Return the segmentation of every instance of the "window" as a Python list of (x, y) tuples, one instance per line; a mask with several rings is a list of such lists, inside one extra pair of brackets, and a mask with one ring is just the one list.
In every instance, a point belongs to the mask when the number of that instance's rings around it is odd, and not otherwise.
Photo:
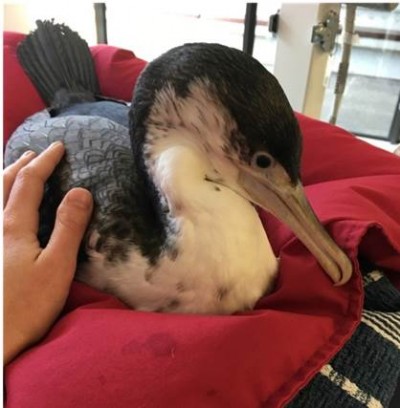
[[(391, 11), (360, 7), (356, 9), (355, 27), (356, 35), (352, 48), (348, 76), (345, 91), (338, 115), (337, 125), (341, 126), (358, 135), (384, 139), (388, 139), (399, 100), (400, 89), (400, 6)], [(333, 110), (334, 90), (342, 49), (341, 45), (343, 36), (341, 36), (332, 57), (327, 81), (327, 85), (321, 118), (328, 121)], [(340, 20), (343, 26), (345, 19), (346, 8), (342, 6)]]

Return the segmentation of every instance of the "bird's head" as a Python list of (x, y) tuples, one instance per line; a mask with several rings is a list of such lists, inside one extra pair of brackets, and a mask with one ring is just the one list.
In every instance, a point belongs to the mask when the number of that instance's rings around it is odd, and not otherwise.
[(266, 210), (288, 225), (297, 236), (314, 255), (320, 264), (336, 284), (342, 284), (348, 281), (352, 272), (351, 262), (328, 234), (315, 215), (304, 193), (300, 178), (300, 166), (302, 139), (298, 123), (287, 99), (277, 80), (256, 60), (238, 50), (215, 44), (186, 44), (173, 49), (149, 64), (139, 80), (135, 93), (131, 115), (132, 134), (134, 150), (154, 155), (175, 143), (186, 143), (203, 152), (214, 171), (206, 175), (209, 179), (234, 191), (252, 203)]

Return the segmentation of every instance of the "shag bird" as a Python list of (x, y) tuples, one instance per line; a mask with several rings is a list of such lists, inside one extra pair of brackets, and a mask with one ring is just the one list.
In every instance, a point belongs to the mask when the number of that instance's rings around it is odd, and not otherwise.
[(238, 50), (217, 44), (195, 43), (176, 47), (149, 63), (138, 80), (131, 106), (101, 97), (88, 44), (65, 25), (39, 21), (37, 27), (17, 48), (21, 64), (50, 108), (31, 117), (15, 132), (7, 146), (6, 163), (12, 163), (26, 150), (42, 151), (53, 141), (62, 140), (66, 148), (65, 158), (49, 181), (41, 208), (40, 240), (45, 245), (53, 225), (57, 206), (65, 193), (74, 186), (89, 188), (94, 197), (95, 210), (82, 245), (77, 279), (114, 295), (136, 310), (171, 312), (228, 314), (252, 308), (259, 298), (272, 290), (279, 265), (258, 215), (256, 206), (265, 209), (287, 224), (315, 256), (325, 271), (336, 284), (343, 284), (351, 277), (352, 264), (319, 223), (304, 194), (300, 179), (301, 134), (294, 114), (277, 80), (256, 60)]

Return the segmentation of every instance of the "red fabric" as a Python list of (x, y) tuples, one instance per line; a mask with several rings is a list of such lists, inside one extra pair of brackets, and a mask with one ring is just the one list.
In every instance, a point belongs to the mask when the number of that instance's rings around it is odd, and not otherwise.
[(95, 63), (96, 71), (99, 80), (101, 93), (102, 95), (127, 101), (131, 101), (132, 97), (132, 93), (138, 77), (141, 71), (146, 65), (145, 61), (135, 56), (133, 52), (115, 47), (104, 45), (96, 45), (91, 48), (93, 58)]
[(305, 116), (300, 114), (297, 114), (301, 130), (305, 136), (303, 140), (302, 173), (302, 180), (304, 185), (314, 184), (331, 180), (338, 180), (356, 177), (362, 177), (374, 175), (385, 175), (394, 173), (397, 174), (398, 162), (398, 158), (394, 157), (392, 153), (374, 147), (367, 143), (362, 143), (350, 133), (339, 127), (333, 126), (329, 126), (325, 123)]
[[(74, 282), (64, 313), (44, 340), (24, 353), (6, 368), (7, 408), (57, 408), (204, 407), (265, 407), (269, 408), (282, 407), (340, 349), (359, 323), (362, 304), (362, 287), (356, 257), (359, 252), (379, 265), (387, 267), (395, 273), (400, 271), (400, 221), (398, 214), (400, 175), (400, 158), (366, 145), (338, 128), (298, 115), (304, 138), (303, 173), (307, 194), (317, 214), (338, 243), (347, 251), (354, 263), (355, 274), (345, 287), (334, 287), (311, 255), (286, 227), (264, 212), (260, 214), (274, 248), (281, 258), (279, 279), (274, 293), (260, 300), (255, 310), (233, 316), (199, 316), (146, 313), (129, 310), (115, 298)], [(102, 87), (108, 86), (111, 96), (116, 83), (131, 83), (131, 79), (122, 77), (133, 72), (136, 62), (132, 54), (131, 67), (126, 59), (120, 72), (116, 63), (109, 83), (106, 76), (102, 77)], [(97, 72), (107, 73), (107, 67)]]

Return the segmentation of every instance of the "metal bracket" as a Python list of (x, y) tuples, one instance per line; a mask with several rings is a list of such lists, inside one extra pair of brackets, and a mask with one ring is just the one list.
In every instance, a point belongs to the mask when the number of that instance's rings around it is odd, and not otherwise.
[(324, 52), (332, 52), (335, 44), (336, 36), (339, 30), (339, 15), (335, 11), (331, 10), (328, 14), (327, 18), (322, 22), (318, 23), (317, 25), (313, 26), (311, 42), (314, 43), (319, 44)]

